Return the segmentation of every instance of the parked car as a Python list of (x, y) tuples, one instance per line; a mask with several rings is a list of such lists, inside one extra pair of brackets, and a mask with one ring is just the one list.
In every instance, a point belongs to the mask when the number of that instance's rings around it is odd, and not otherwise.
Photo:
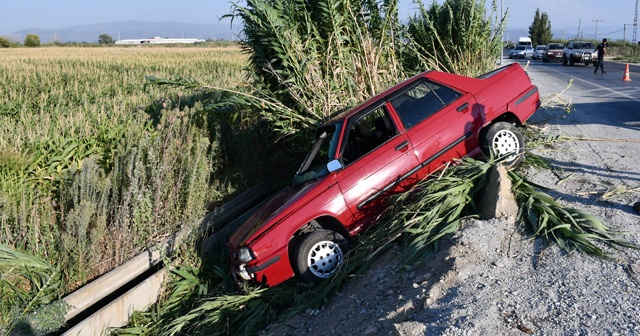
[(562, 59), (563, 51), (565, 47), (564, 44), (560, 43), (548, 43), (546, 46), (546, 53), (543, 54), (543, 59), (542, 57), (543, 62), (548, 62), (552, 60), (560, 60)]
[(508, 165), (517, 165), (522, 159), (524, 138), (516, 126), (525, 122), (540, 105), (539, 93), (521, 66), (514, 63), (475, 78), (435, 71), (421, 73), (337, 115), (317, 129), (314, 142), (307, 156), (290, 184), (267, 201), (231, 235), (227, 244), (232, 271), (238, 282), (249, 281), (275, 286), (295, 275), (308, 283), (316, 283), (332, 275), (344, 260), (355, 236), (373, 224), (387, 206), (388, 196), (407, 189), (456, 158), (486, 155), (502, 156)]
[(542, 59), (544, 54), (546, 53), (546, 45), (537, 45), (532, 56), (532, 59)]
[(522, 58), (522, 59), (533, 56), (534, 50), (531, 46), (519, 45), (512, 49), (509, 53), (509, 58)]
[(563, 50), (563, 54), (562, 58), (563, 62), (563, 66), (568, 64), (572, 66), (576, 63), (580, 63), (581, 62), (588, 66), (592, 62), (594, 61), (592, 53), (593, 53), (594, 48), (591, 42), (577, 41), (571, 41)]

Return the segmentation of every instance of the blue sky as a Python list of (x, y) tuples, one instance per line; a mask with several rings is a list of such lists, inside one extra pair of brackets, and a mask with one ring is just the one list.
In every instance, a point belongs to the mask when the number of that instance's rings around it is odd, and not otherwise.
[[(188, 23), (219, 23), (218, 18), (231, 11), (231, 2), (227, 0), (61, 0), (3, 0), (1, 6), (0, 35), (5, 35), (19, 30), (32, 28), (43, 29), (53, 29), (86, 24), (135, 20), (142, 21), (172, 21)], [(520, 28), (525, 29), (532, 23), (536, 8), (548, 14), (556, 37), (561, 34), (560, 29), (568, 36), (577, 34), (579, 24), (584, 37), (594, 37), (597, 23), (593, 20), (598, 20), (598, 38), (608, 36), (621, 38), (626, 23), (626, 36), (628, 40), (632, 37), (636, 0), (502, 0), (503, 7), (510, 10), (507, 30), (514, 30)], [(411, 0), (401, 0), (400, 15), (406, 17), (415, 10), (415, 6)], [(432, 0), (422, 0), (426, 4), (430, 4)], [(497, 0), (498, 10), (502, 2)], [(487, 0), (489, 7), (492, 1)], [(222, 22), (229, 23), (229, 19)]]

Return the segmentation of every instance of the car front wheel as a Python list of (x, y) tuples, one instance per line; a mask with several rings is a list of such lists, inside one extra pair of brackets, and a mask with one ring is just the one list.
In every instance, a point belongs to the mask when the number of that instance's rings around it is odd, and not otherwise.
[(568, 62), (568, 61), (565, 55), (563, 55), (562, 58), (562, 64), (566, 66)]
[(292, 258), (292, 265), (297, 275), (304, 281), (308, 283), (316, 284), (332, 275), (344, 261), (344, 257), (350, 248), (348, 241), (339, 233), (329, 230), (318, 230), (302, 236)]
[(511, 168), (518, 166), (523, 161), (524, 143), (524, 138), (522, 134), (513, 124), (506, 122), (497, 122), (490, 125), (483, 134), (481, 141), (482, 150), (485, 156), (499, 159), (504, 158), (505, 165)]

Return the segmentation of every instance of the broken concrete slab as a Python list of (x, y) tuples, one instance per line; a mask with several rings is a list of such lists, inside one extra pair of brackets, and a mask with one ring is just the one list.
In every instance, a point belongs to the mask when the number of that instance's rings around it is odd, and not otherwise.
[(502, 218), (509, 219), (514, 219), (517, 215), (519, 209), (511, 189), (512, 185), (511, 181), (508, 176), (507, 169), (501, 164), (493, 165), (489, 174), (487, 184), (479, 194), (477, 204), (480, 215), (482, 219)]

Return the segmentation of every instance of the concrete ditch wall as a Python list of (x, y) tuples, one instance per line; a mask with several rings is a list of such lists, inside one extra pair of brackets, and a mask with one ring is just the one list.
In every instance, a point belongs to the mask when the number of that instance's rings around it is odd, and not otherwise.
[[(190, 226), (184, 228), (160, 244), (138, 255), (120, 266), (63, 298), (64, 301), (72, 307), (65, 316), (66, 322), (75, 317), (90, 307), (113, 293), (161, 262), (164, 256), (171, 256), (177, 247), (185, 241), (192, 232)], [(147, 309), (151, 305), (156, 302), (161, 290), (166, 268), (162, 268), (127, 292), (103, 307), (63, 333), (63, 335), (100, 335), (108, 333), (107, 330), (125, 325), (134, 311)], [(218, 237), (228, 235), (240, 225), (242, 220), (246, 219), (246, 213), (252, 211), (261, 202), (281, 186), (282, 181), (293, 175), (293, 167), (289, 167), (280, 173), (253, 187), (226, 204), (213, 210), (204, 217), (192, 234), (196, 237), (203, 237), (210, 233), (214, 237)], [(222, 239), (210, 237), (202, 242), (204, 252), (215, 243), (220, 244)], [(238, 219), (229, 223), (232, 218)]]

